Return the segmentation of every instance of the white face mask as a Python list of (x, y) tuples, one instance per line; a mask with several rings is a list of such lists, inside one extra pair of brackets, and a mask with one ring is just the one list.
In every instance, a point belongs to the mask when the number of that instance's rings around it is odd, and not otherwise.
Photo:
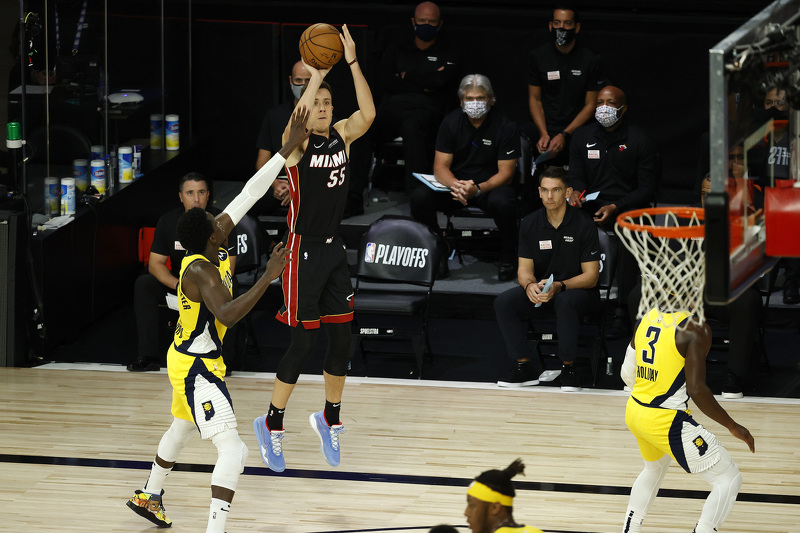
[(297, 85), (295, 84), (290, 84), (292, 94), (296, 100), (300, 100), (302, 91), (304, 84)]
[(463, 102), (462, 108), (469, 118), (475, 119), (479, 119), (483, 117), (488, 111), (488, 102), (484, 101), (472, 100), (474, 101), (467, 101)]
[(618, 122), (621, 115), (617, 115), (624, 105), (618, 109), (607, 105), (601, 105), (596, 108), (595, 115), (596, 120), (604, 127), (607, 128), (611, 127)]

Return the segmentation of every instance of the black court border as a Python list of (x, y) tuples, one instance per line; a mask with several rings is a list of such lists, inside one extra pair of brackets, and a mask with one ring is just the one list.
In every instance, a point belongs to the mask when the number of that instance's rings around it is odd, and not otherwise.
[[(340, 471), (288, 469), (281, 473), (275, 473), (265, 467), (245, 467), (243, 474), (251, 476), (268, 476), (367, 482), (392, 483), (419, 485), (467, 487), (473, 479), (439, 476), (429, 476), (402, 474), (367, 473)], [(32, 464), (149, 470), (153, 462), (142, 461), (60, 457), (25, 455), (0, 454), (0, 463)], [(630, 488), (610, 485), (600, 485), (527, 481), (515, 481), (515, 485), (518, 490), (589, 494), (600, 494), (630, 496)], [(754, 493), (739, 493), (736, 501), (796, 505), (800, 505), (800, 495), (789, 495)], [(706, 499), (709, 491), (661, 488), (658, 493), (658, 497), (692, 499)], [(186, 463), (179, 463), (174, 466), (173, 471), (211, 473), (214, 465)], [(366, 532), (371, 530), (356, 530)]]

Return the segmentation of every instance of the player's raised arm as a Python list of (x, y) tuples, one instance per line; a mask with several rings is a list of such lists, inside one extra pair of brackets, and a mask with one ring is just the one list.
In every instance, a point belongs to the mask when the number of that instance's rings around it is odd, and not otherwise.
[(365, 134), (375, 119), (376, 111), (371, 91), (357, 60), (355, 43), (346, 25), (343, 25), (341, 38), (344, 49), (344, 57), (352, 73), (359, 109), (344, 121), (344, 127), (339, 130), (348, 145), (358, 138)]
[(266, 194), (285, 162), (288, 155), (292, 153), (309, 135), (307, 128), (310, 112), (306, 106), (298, 106), (294, 111), (285, 135), (284, 147), (275, 155), (248, 180), (241, 193), (232, 200), (217, 217), (217, 221), (221, 224), (226, 237), (255, 203)]

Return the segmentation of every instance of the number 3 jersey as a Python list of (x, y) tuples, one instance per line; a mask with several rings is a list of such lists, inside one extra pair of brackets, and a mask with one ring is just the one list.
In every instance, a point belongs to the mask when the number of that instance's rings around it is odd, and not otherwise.
[(349, 186), (349, 167), (345, 144), (342, 138), (335, 129), (331, 126), (329, 138), (311, 133), (303, 158), (295, 166), (287, 169), (291, 200), (287, 223), (290, 232), (304, 236), (329, 237), (336, 234), (344, 212)]
[(689, 317), (689, 313), (683, 312), (659, 314), (658, 309), (653, 309), (642, 318), (635, 334), (634, 341), (636, 349), (636, 378), (632, 396), (639, 404), (651, 407), (680, 410), (686, 410), (689, 397), (686, 389), (685, 368), (685, 358), (677, 349), (675, 337), (677, 331), (676, 326)]

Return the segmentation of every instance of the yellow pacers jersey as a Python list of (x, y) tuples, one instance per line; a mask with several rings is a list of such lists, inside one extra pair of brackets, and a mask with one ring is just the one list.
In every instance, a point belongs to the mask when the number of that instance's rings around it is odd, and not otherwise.
[[(180, 283), (178, 289), (179, 311), (179, 318), (174, 337), (174, 346), (177, 351), (189, 355), (201, 355), (205, 357), (218, 357), (227, 327), (220, 323), (206, 306), (204, 302), (194, 302), (184, 295)], [(223, 284), (232, 293), (232, 275), (228, 253), (224, 248), (220, 248), (218, 270)], [(197, 261), (209, 261), (202, 254), (193, 254), (185, 257), (182, 261), (180, 276), (181, 282), (186, 271), (191, 264)]]
[(657, 309), (653, 309), (643, 317), (635, 333), (634, 342), (636, 349), (636, 380), (631, 396), (642, 405), (680, 410), (687, 410), (688, 394), (686, 390), (685, 370), (685, 360), (676, 347), (675, 337), (678, 325), (691, 315), (686, 312), (660, 314)]
[(515, 526), (507, 526), (501, 527), (495, 530), (494, 533), (544, 533), (543, 531), (537, 528), (531, 526), (523, 525), (519, 525)]

